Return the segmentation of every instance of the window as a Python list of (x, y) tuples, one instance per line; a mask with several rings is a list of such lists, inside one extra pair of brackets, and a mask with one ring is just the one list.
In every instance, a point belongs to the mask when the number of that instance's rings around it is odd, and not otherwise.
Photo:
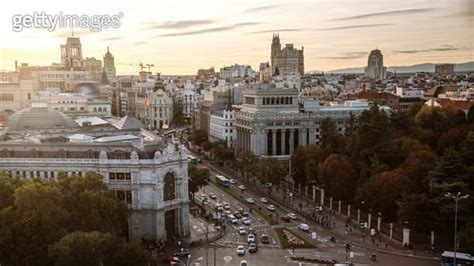
[(163, 196), (165, 202), (166, 201), (172, 200), (176, 198), (176, 193), (175, 178), (174, 174), (170, 173), (167, 173), (164, 178), (164, 187), (163, 191), (164, 197)]
[(117, 198), (118, 199), (128, 204), (132, 204), (132, 198), (131, 191), (129, 190), (116, 190), (114, 191)]

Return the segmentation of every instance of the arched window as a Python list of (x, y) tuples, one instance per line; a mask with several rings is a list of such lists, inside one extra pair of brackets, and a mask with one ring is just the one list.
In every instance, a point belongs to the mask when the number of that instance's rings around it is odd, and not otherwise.
[(95, 106), (93, 109), (93, 112), (97, 112), (97, 108)]
[(167, 201), (172, 200), (176, 198), (176, 193), (175, 178), (174, 174), (170, 173), (167, 173), (164, 178), (164, 187), (163, 191), (164, 195), (164, 201)]
[(98, 109), (99, 112), (102, 112), (102, 108), (100, 106)]

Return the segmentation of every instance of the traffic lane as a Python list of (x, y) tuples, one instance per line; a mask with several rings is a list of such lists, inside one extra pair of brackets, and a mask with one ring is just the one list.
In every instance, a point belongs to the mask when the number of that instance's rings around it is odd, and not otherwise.
[[(271, 265), (272, 266), (293, 266), (299, 264), (294, 262), (289, 262), (286, 256), (291, 255), (286, 250), (280, 249), (262, 247), (255, 253), (249, 253), (247, 248), (245, 255), (241, 256), (237, 255), (236, 251), (236, 247), (218, 247), (216, 249), (216, 265), (220, 265), (239, 266), (241, 261), (243, 260), (247, 261), (249, 266)], [(214, 265), (214, 251), (212, 246), (206, 251), (205, 247), (192, 248), (191, 253), (192, 255), (190, 261), (191, 262), (202, 256), (203, 260), (199, 262), (202, 265), (207, 265), (206, 260), (209, 265)], [(225, 260), (229, 261), (227, 264)], [(207, 255), (207, 261), (206, 258), (206, 253)]]

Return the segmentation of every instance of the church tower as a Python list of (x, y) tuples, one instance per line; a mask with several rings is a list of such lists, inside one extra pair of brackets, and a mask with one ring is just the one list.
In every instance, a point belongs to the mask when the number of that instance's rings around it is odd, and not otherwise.
[(82, 48), (81, 43), (79, 38), (72, 35), (72, 37), (68, 37), (65, 45), (60, 45), (61, 51), (61, 62), (65, 67), (70, 68), (77, 68), (82, 67)]
[(281, 49), (281, 45), (279, 37), (279, 34), (273, 34), (273, 36), (271, 48), (271, 60), (272, 74), (274, 74), (276, 65), (277, 65), (277, 59), (280, 53)]

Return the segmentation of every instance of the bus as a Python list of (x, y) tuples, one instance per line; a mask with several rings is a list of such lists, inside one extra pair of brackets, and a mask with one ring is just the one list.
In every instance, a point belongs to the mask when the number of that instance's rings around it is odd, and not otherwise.
[[(467, 253), (456, 252), (456, 264), (459, 265), (465, 266), (470, 265), (474, 265), (474, 257)], [(453, 266), (454, 264), (454, 252), (450, 251), (444, 251), (441, 255), (441, 265), (444, 266)]]
[(188, 155), (188, 161), (193, 164), (197, 164), (198, 162), (198, 158), (194, 157), (195, 156)]
[(229, 187), (230, 185), (230, 180), (225, 177), (221, 175), (216, 175), (216, 179), (217, 183), (225, 187)]

